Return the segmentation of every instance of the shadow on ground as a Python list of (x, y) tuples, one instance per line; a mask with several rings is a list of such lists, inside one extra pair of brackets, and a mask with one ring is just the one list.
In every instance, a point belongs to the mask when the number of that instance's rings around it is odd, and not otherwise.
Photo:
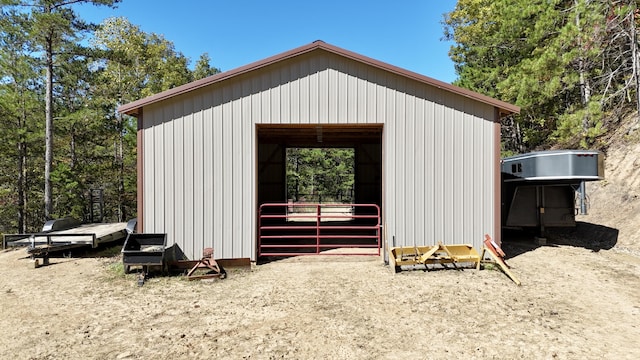
[(618, 243), (619, 230), (611, 227), (585, 222), (577, 222), (575, 228), (548, 228), (545, 236), (546, 240), (546, 244), (541, 245), (537, 240), (534, 232), (528, 231), (507, 229), (503, 230), (502, 241), (502, 247), (508, 258), (512, 258), (542, 246), (557, 246), (561, 245), (568, 246), (581, 247), (595, 252), (612, 249)]

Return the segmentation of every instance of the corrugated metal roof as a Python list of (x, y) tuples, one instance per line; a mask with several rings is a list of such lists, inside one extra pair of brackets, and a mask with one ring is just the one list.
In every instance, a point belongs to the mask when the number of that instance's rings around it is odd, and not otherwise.
[(463, 96), (484, 103), (494, 106), (504, 114), (519, 113), (519, 107), (487, 96), (476, 92), (465, 89), (404, 69), (340, 48), (318, 40), (311, 43), (265, 59), (228, 71), (221, 73), (183, 85), (121, 106), (117, 109), (121, 113), (136, 116), (142, 107), (213, 84), (227, 80), (239, 75), (243, 74), (316, 50), (322, 50), (332, 53), (387, 71)]

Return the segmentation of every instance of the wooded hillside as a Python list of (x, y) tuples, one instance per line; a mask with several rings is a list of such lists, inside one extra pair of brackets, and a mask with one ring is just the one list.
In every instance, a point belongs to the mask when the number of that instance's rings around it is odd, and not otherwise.
[(86, 3), (102, 6), (112, 6), (120, 0), (71, 1), (55, 0), (2, 0), (0, 19), (0, 84), (0, 169), (0, 233), (38, 231), (46, 219), (70, 216), (89, 221), (89, 190), (102, 189), (104, 202), (104, 221), (125, 221), (136, 216), (136, 124), (134, 119), (115, 112), (118, 106), (219, 72), (217, 68), (211, 66), (208, 54), (202, 54), (191, 71), (189, 60), (161, 35), (146, 33), (123, 18), (110, 18), (100, 25), (85, 23), (73, 10), (72, 4)]
[(503, 150), (505, 154), (520, 153), (546, 147), (597, 148), (607, 146), (599, 138), (629, 112), (638, 112), (638, 91), (640, 64), (638, 60), (638, 6), (636, 1), (586, 0), (459, 0), (454, 11), (444, 16), (445, 37), (456, 42), (450, 52), (458, 74), (457, 85), (521, 106), (522, 114), (504, 119), (503, 127)]
[[(104, 221), (123, 221), (136, 216), (136, 120), (116, 112), (118, 106), (219, 72), (210, 62), (208, 54), (203, 54), (191, 69), (189, 60), (164, 36), (145, 32), (124, 18), (111, 18), (100, 24), (85, 23), (73, 10), (73, 4), (85, 3), (101, 6), (115, 6), (121, 0), (0, 0), (0, 148), (0, 233), (38, 231), (46, 219), (70, 216), (87, 220), (90, 213), (89, 190), (102, 189), (104, 198)], [(455, 9), (443, 17), (445, 38), (455, 41), (450, 53), (459, 77), (454, 84), (521, 106), (521, 114), (503, 119), (503, 155), (551, 147), (582, 148), (607, 148), (606, 132), (621, 125), (619, 119), (632, 113), (638, 115), (640, 67), (637, 34), (638, 10), (637, 1), (569, 0), (459, 0)], [(290, 192), (319, 192), (318, 186), (308, 191), (299, 163), (291, 175)], [(347, 181), (344, 189), (339, 194), (348, 193), (350, 185)], [(629, 128), (633, 131), (638, 125), (637, 119)]]

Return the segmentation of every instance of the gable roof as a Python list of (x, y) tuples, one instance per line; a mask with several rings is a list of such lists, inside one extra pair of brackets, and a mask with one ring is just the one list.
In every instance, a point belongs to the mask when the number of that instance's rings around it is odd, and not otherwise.
[(498, 108), (501, 114), (505, 115), (521, 112), (519, 107), (487, 96), (476, 92), (465, 89), (404, 69), (340, 48), (318, 40), (309, 44), (288, 51), (238, 68), (185, 84), (169, 90), (120, 106), (117, 110), (121, 113), (134, 116), (138, 115), (142, 107), (216, 83), (224, 81), (239, 75), (243, 74), (319, 49), (350, 59), (411, 79), (424, 83), (428, 85), (454, 93)]

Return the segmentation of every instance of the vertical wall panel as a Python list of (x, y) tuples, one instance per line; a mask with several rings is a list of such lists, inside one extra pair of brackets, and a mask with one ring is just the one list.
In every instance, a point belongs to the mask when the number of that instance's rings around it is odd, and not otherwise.
[[(251, 104), (251, 110), (250, 115), (251, 119), (262, 118), (262, 101), (263, 97), (262, 92), (252, 91), (250, 96)], [(256, 76), (251, 79), (250, 87), (253, 89), (259, 89), (261, 86), (261, 76)]]
[(340, 94), (339, 83), (340, 75), (336, 69), (337, 63), (335, 59), (330, 59), (331, 65), (327, 71), (328, 73), (328, 84), (327, 86), (328, 106), (327, 123), (336, 123), (343, 122), (339, 115), (340, 104), (342, 103), (340, 100)]
[[(463, 106), (464, 113), (463, 124), (465, 151), (464, 155), (465, 175), (472, 176), (471, 180), (465, 179), (463, 199), (466, 202), (464, 212), (464, 218), (468, 225), (465, 229), (466, 230), (465, 237), (472, 236), (477, 233), (483, 231), (477, 216), (474, 216), (473, 212), (479, 204), (478, 198), (475, 194), (481, 189), (481, 184), (486, 180), (474, 177), (474, 174), (479, 174), (482, 170), (478, 165), (477, 151), (473, 151), (480, 143), (476, 137), (478, 132), (476, 124), (482, 121), (471, 114), (476, 113), (473, 102), (466, 99)], [(471, 124), (466, 127), (465, 124)]]
[[(435, 165), (436, 154), (435, 117), (435, 110), (436, 104), (431, 101), (423, 101), (424, 105), (424, 116), (422, 120), (425, 124), (425, 136), (423, 142), (425, 146), (425, 154), (423, 178), (424, 178), (424, 190), (425, 194), (424, 198), (425, 224), (425, 241), (436, 241), (435, 228), (436, 216), (439, 211), (435, 206), (435, 179), (437, 171)], [(433, 95), (434, 90), (430, 88), (425, 88), (424, 99), (431, 99)]]
[[(173, 168), (168, 171), (167, 175), (173, 177), (173, 189), (165, 189), (166, 196), (173, 196), (173, 208), (169, 209), (163, 208), (163, 210), (170, 210), (172, 213), (172, 219), (169, 219), (173, 227), (173, 233), (167, 236), (167, 242), (175, 243), (181, 246), (184, 238), (184, 233), (185, 223), (184, 216), (185, 200), (183, 191), (184, 187), (184, 178), (183, 174), (185, 170), (184, 165), (184, 117), (182, 116), (177, 120), (173, 122), (173, 151), (171, 155), (173, 158)], [(177, 118), (176, 110), (182, 112), (176, 104), (172, 104), (166, 108), (174, 113)], [(175, 191), (175, 189), (180, 189), (180, 191)]]
[(193, 111), (193, 103), (192, 99), (187, 99), (182, 104), (184, 114), (188, 114), (183, 119), (182, 123), (184, 124), (183, 135), (183, 160), (184, 173), (182, 174), (183, 180), (183, 190), (176, 189), (178, 193), (182, 193), (183, 199), (182, 198), (184, 213), (183, 218), (184, 223), (182, 245), (183, 243), (183, 250), (189, 253), (195, 253), (194, 241), (195, 215), (194, 209), (196, 192), (194, 190), (196, 174), (194, 164), (196, 156), (194, 149), (195, 143), (195, 115)]
[(223, 98), (221, 89), (214, 89), (212, 92), (213, 102), (213, 106), (211, 110), (213, 121), (213, 186), (214, 192), (213, 205), (213, 224), (214, 228), (213, 237), (215, 256), (223, 258), (226, 254), (225, 249), (227, 247), (223, 231), (225, 226), (227, 226), (224, 222), (224, 215), (225, 211), (223, 201), (224, 194), (223, 181), (224, 176), (223, 159), (229, 152), (224, 149), (223, 139), (225, 135), (223, 132), (223, 114), (222, 110)]
[(150, 106), (145, 113), (143, 121), (146, 127), (143, 132), (145, 151), (143, 151), (144, 156), (143, 163), (143, 170), (145, 175), (143, 181), (145, 182), (143, 192), (144, 190), (143, 198), (145, 202), (144, 220), (145, 231), (150, 232), (149, 229), (155, 229), (156, 193), (157, 188), (155, 178), (155, 162), (154, 158), (157, 139), (155, 138), (154, 133), (161, 122), (162, 116), (158, 113), (163, 110), (157, 106)]
[(386, 81), (385, 76), (387, 75), (382, 73), (378, 72), (375, 75), (376, 82), (381, 85), (376, 85), (376, 94), (375, 109), (376, 123), (385, 123), (387, 114), (386, 107), (386, 96), (389, 92), (382, 84), (386, 85)]
[(276, 70), (271, 72), (271, 79), (270, 81), (271, 87), (268, 91), (270, 95), (270, 102), (271, 100), (270, 109), (270, 115), (271, 123), (279, 124), (282, 123), (281, 108), (281, 104), (280, 100), (281, 94), (280, 76), (280, 72)]
[(154, 186), (158, 194), (155, 203), (156, 210), (153, 219), (158, 232), (164, 232), (165, 216), (165, 198), (164, 194), (165, 184), (165, 164), (164, 162), (165, 158), (163, 138), (165, 129), (165, 125), (162, 121), (163, 117), (172, 117), (173, 113), (169, 110), (163, 114), (159, 114), (160, 116), (159, 120), (153, 130), (154, 143), (153, 143), (155, 155), (153, 159), (153, 171)]
[[(481, 196), (483, 196), (483, 203), (488, 208), (489, 204), (493, 204), (495, 193), (493, 186), (495, 179), (494, 172), (485, 171), (485, 175), (486, 183), (483, 184), (484, 188)], [(490, 169), (496, 166), (495, 159), (499, 158), (499, 154), (494, 154), (494, 148), (484, 147), (483, 166), (484, 169)], [(483, 139), (494, 139), (494, 126), (500, 126), (487, 122), (483, 122), (482, 127), (483, 133)], [(494, 221), (494, 212), (485, 211), (487, 212), (483, 215), (483, 219), (486, 229), (485, 231), (490, 233), (494, 226), (490, 226)], [(488, 117), (491, 110), (487, 109), (483, 115)], [(500, 204), (494, 204), (495, 207), (500, 207)], [(491, 234), (496, 238), (497, 234)], [(498, 139), (494, 141), (500, 141)]]
[(328, 58), (325, 56), (320, 56), (316, 58), (318, 68), (317, 77), (317, 92), (318, 110), (317, 123), (327, 123), (329, 114), (328, 98)]
[(192, 239), (188, 240), (194, 253), (198, 253), (205, 247), (206, 239), (204, 231), (205, 224), (204, 213), (204, 196), (205, 192), (204, 175), (204, 159), (205, 155), (203, 151), (204, 147), (204, 130), (202, 106), (202, 96), (197, 93), (192, 96), (193, 130), (192, 134), (193, 140), (191, 150), (193, 154), (193, 161), (192, 165), (193, 171), (193, 187), (192, 191), (193, 195), (192, 220), (193, 232)]
[[(233, 257), (233, 252), (235, 245), (235, 241), (228, 241), (234, 239), (233, 228), (233, 207), (234, 195), (231, 190), (233, 186), (233, 167), (235, 159), (233, 155), (233, 108), (231, 103), (232, 91), (232, 87), (228, 86), (222, 89), (222, 114), (221, 121), (222, 125), (221, 132), (222, 138), (221, 177), (221, 214), (219, 215), (222, 221), (222, 238), (225, 242), (222, 249), (222, 257), (229, 258)], [(272, 107), (275, 103), (271, 102)]]
[[(291, 81), (289, 85), (290, 87), (290, 94), (288, 100), (290, 104), (290, 114), (291, 118), (290, 122), (295, 123), (299, 123), (300, 119), (300, 82), (301, 82), (299, 78), (300, 74), (299, 69), (299, 64), (292, 64), (288, 69)], [(252, 121), (248, 121), (245, 118), (244, 122), (248, 124), (254, 123)], [(251, 89), (247, 87), (243, 93), (248, 93)], [(246, 109), (247, 112), (251, 109)]]
[[(203, 243), (203, 248), (208, 247), (215, 247), (213, 242), (214, 234), (214, 217), (213, 213), (214, 195), (213, 181), (214, 177), (213, 142), (214, 137), (213, 130), (213, 118), (211, 109), (213, 104), (212, 97), (210, 93), (199, 92), (202, 99), (202, 114), (203, 130), (202, 134), (203, 172), (203, 202), (202, 207), (203, 234), (204, 238)], [(198, 257), (201, 255), (195, 252), (194, 257)]]
[(259, 88), (264, 89), (264, 90), (260, 92), (260, 105), (261, 103), (260, 112), (261, 112), (260, 117), (264, 123), (271, 123), (271, 106), (272, 108), (271, 99), (271, 92), (270, 90), (271, 74), (267, 72), (256, 76), (258, 76), (261, 80), (261, 84)]
[[(163, 207), (158, 206), (155, 213), (164, 213), (162, 222), (158, 219), (155, 232), (168, 234), (171, 238), (171, 241), (175, 241), (175, 200), (173, 194), (173, 190), (175, 183), (173, 176), (173, 172), (169, 171), (163, 171), (163, 191), (155, 196), (158, 199), (162, 198), (163, 202)], [(161, 156), (161, 161), (167, 169), (172, 169), (175, 165), (175, 160), (174, 155), (175, 151), (174, 134), (174, 128), (179, 125), (175, 122), (165, 122), (162, 126), (164, 130), (162, 140), (163, 150), (155, 156)], [(175, 115), (172, 107), (169, 107), (164, 110), (163, 118), (170, 119)]]
[[(398, 119), (404, 119), (404, 121), (399, 121), (399, 125), (403, 123), (403, 138), (397, 141), (404, 143), (404, 164), (402, 193), (399, 195), (404, 199), (406, 203), (402, 217), (404, 226), (406, 230), (405, 238), (415, 241), (424, 241), (424, 239), (418, 239), (420, 230), (417, 230), (417, 225), (422, 221), (416, 221), (416, 209), (415, 197), (416, 195), (415, 186), (417, 182), (422, 182), (422, 179), (417, 177), (415, 172), (416, 162), (422, 162), (424, 153), (418, 153), (415, 140), (416, 125), (415, 112), (415, 97), (403, 92), (401, 101), (404, 107), (404, 114), (398, 114)], [(409, 90), (414, 90), (409, 83), (402, 86)]]
[(461, 107), (462, 112), (458, 119), (457, 126), (461, 139), (461, 149), (459, 157), (459, 169), (457, 169), (458, 174), (460, 191), (457, 202), (461, 219), (460, 223), (465, 226), (459, 226), (459, 232), (456, 236), (455, 240), (459, 242), (463, 241), (475, 227), (474, 221), (471, 215), (471, 211), (475, 205), (472, 192), (473, 186), (473, 182), (466, 178), (470, 176), (473, 180), (473, 175), (474, 165), (470, 162), (473, 158), (473, 153), (469, 151), (473, 145), (473, 124), (475, 119), (467, 113), (466, 107), (467, 103), (466, 99), (463, 99), (463, 103)]
[(374, 81), (375, 77), (375, 72), (371, 69), (367, 69), (367, 79), (372, 79), (367, 81), (366, 89), (367, 95), (365, 102), (366, 110), (366, 118), (365, 123), (379, 123), (379, 117), (377, 116), (376, 109), (377, 103), (376, 105), (377, 87)]
[(422, 86), (416, 89), (416, 98), (412, 97), (413, 125), (409, 125), (409, 129), (414, 129), (408, 133), (414, 144), (412, 154), (414, 154), (412, 163), (414, 180), (410, 185), (410, 191), (413, 195), (411, 201), (413, 202), (412, 211), (412, 221), (423, 226), (416, 228), (414, 236), (422, 241), (433, 241), (433, 239), (428, 237), (426, 233), (427, 229), (427, 218), (425, 196), (425, 192), (428, 187), (428, 179), (425, 175), (425, 168), (429, 154), (426, 150), (426, 140), (425, 126), (426, 128), (425, 108), (423, 99), (425, 94)]
[(291, 90), (290, 75), (290, 71), (287, 67), (283, 67), (279, 70), (280, 76), (280, 81), (281, 85), (279, 86), (280, 92), (280, 112), (279, 116), (280, 118), (280, 122), (288, 124), (292, 122), (291, 113)]
[[(469, 123), (467, 129), (462, 124), (465, 119), (465, 113), (456, 110), (453, 116), (453, 132), (452, 144), (454, 144), (452, 169), (453, 197), (454, 216), (453, 221), (453, 235), (450, 239), (451, 243), (456, 243), (465, 242), (463, 232), (469, 227), (468, 218), (464, 216), (464, 210), (466, 206), (464, 202), (464, 197), (466, 190), (465, 184), (467, 176), (473, 177), (469, 172), (467, 168), (467, 163), (464, 159), (464, 155), (467, 147), (464, 134), (473, 124)], [(463, 103), (464, 99), (459, 102)]]
[[(255, 168), (255, 153), (252, 144), (254, 140), (253, 130), (254, 128), (251, 116), (251, 83), (248, 81), (242, 81), (240, 124), (239, 128), (241, 140), (239, 147), (242, 154), (241, 158), (245, 160), (238, 164), (240, 169), (239, 175), (240, 191), (241, 200), (238, 207), (240, 221), (240, 234), (237, 238), (242, 246), (237, 256), (239, 258), (246, 257), (251, 257), (252, 250), (255, 249), (255, 237), (253, 231), (256, 212), (250, 210), (257, 208), (253, 199), (255, 184), (252, 180), (252, 175)], [(292, 119), (297, 118), (297, 111), (291, 110)], [(294, 79), (295, 75), (290, 78)]]
[[(434, 104), (434, 110), (432, 120), (434, 124), (434, 135), (433, 139), (434, 143), (434, 158), (432, 175), (434, 179), (434, 184), (433, 188), (434, 196), (434, 201), (432, 205), (434, 213), (433, 222), (434, 220), (434, 239), (443, 240), (445, 224), (442, 220), (442, 215), (445, 214), (445, 193), (444, 184), (445, 160), (445, 154), (447, 150), (445, 147), (447, 141), (445, 137), (444, 125), (445, 121), (444, 116), (444, 110), (442, 104), (438, 102)], [(441, 90), (435, 89), (436, 97)]]
[(331, 94), (335, 97), (335, 108), (336, 122), (343, 124), (349, 121), (349, 114), (347, 110), (349, 105), (345, 99), (347, 91), (347, 76), (343, 73), (338, 70), (340, 68), (344, 66), (344, 59), (338, 59), (333, 61), (337, 69), (332, 70), (335, 78), (335, 85), (329, 90)]
[(354, 85), (349, 91), (355, 93), (355, 96), (350, 106), (352, 106), (355, 110), (354, 116), (349, 119), (349, 123), (354, 124), (362, 123), (365, 121), (364, 116), (366, 113), (365, 109), (363, 106), (365, 100), (366, 102), (366, 92), (363, 90), (366, 89), (366, 72), (363, 76), (363, 71), (362, 66), (358, 66), (357, 65), (352, 67), (352, 76), (355, 80)]
[(410, 229), (407, 225), (408, 202), (406, 188), (407, 157), (406, 126), (407, 126), (406, 111), (406, 94), (399, 89), (404, 88), (406, 79), (401, 78), (397, 78), (394, 83), (398, 90), (394, 91), (394, 95), (391, 99), (394, 103), (394, 114), (392, 118), (396, 126), (395, 139), (396, 148), (393, 161), (397, 164), (395, 174), (397, 187), (395, 192), (396, 200), (396, 221), (397, 233), (401, 241), (407, 245), (413, 245), (416, 239), (409, 237)]
[(444, 114), (444, 136), (445, 140), (444, 147), (444, 162), (442, 172), (443, 177), (444, 209), (444, 214), (443, 221), (445, 226), (441, 238), (444, 243), (453, 243), (452, 238), (455, 233), (455, 228), (454, 223), (456, 214), (454, 205), (455, 193), (460, 189), (456, 189), (454, 183), (454, 167), (457, 165), (454, 163), (456, 147), (460, 145), (458, 141), (454, 141), (454, 137), (458, 135), (454, 133), (454, 129), (455, 113), (449, 106), (443, 106)]
[[(232, 86), (232, 116), (224, 121), (231, 121), (231, 127), (232, 139), (231, 152), (227, 158), (231, 168), (227, 176), (231, 175), (230, 181), (225, 191), (232, 195), (227, 209), (232, 218), (227, 223), (232, 223), (232, 231), (231, 238), (239, 240), (243, 238), (242, 210), (244, 192), (240, 191), (242, 183), (242, 168), (245, 161), (247, 152), (243, 150), (243, 141), (242, 124), (243, 120), (242, 105), (242, 88), (240, 83), (236, 82)], [(232, 251), (231, 258), (238, 258), (242, 257), (243, 241), (234, 241)]]
[(397, 161), (397, 153), (399, 145), (397, 142), (397, 128), (395, 118), (395, 92), (393, 89), (393, 77), (388, 74), (381, 74), (380, 79), (390, 87), (381, 89), (384, 94), (381, 98), (384, 102), (383, 110), (384, 114), (385, 124), (390, 124), (383, 129), (384, 139), (384, 145), (383, 152), (385, 160), (384, 167), (386, 181), (383, 190), (385, 194), (385, 201), (383, 205), (385, 206), (386, 222), (388, 229), (388, 235), (390, 240), (395, 235), (395, 245), (404, 245), (405, 241), (402, 237), (401, 230), (396, 224), (398, 204), (396, 189), (402, 185), (397, 182), (398, 165)]
[[(299, 62), (300, 88), (299, 100), (300, 104), (300, 109), (298, 122), (304, 124), (310, 123), (310, 109), (311, 103), (309, 75), (305, 75), (310, 73), (310, 64), (308, 60)], [(264, 121), (261, 119), (255, 118), (252, 119), (253, 123), (260, 123)]]
[(318, 61), (315, 57), (309, 60), (309, 90), (308, 94), (309, 104), (309, 118), (308, 123), (314, 124), (321, 122), (318, 116), (319, 106), (319, 100), (318, 77), (317, 69), (318, 65)]
[(350, 62), (346, 62), (343, 66), (346, 72), (340, 75), (346, 78), (345, 87), (342, 92), (342, 96), (346, 110), (346, 118), (342, 120), (346, 123), (357, 122), (357, 81), (356, 77), (352, 74), (356, 67), (354, 63)]

